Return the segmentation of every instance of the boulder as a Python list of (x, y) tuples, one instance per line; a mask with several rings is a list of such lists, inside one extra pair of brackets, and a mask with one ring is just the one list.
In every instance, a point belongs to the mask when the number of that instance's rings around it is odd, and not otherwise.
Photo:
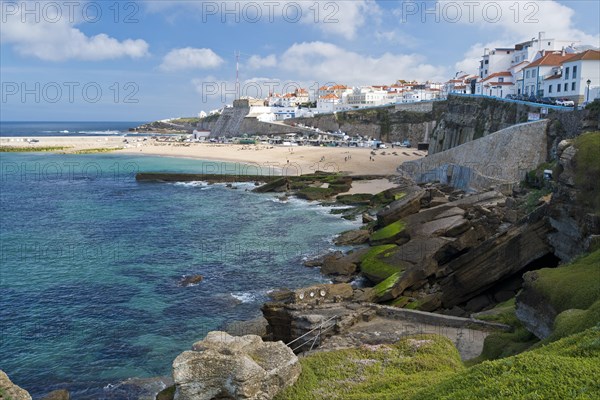
[(516, 297), (516, 306), (515, 313), (518, 319), (522, 322), (526, 329), (542, 340), (547, 338), (552, 332), (554, 321), (558, 313), (546, 296), (535, 289), (534, 283), (538, 278), (539, 271), (533, 271), (523, 274), (523, 288)]
[(25, 390), (14, 384), (12, 382), (6, 374), (0, 369), (0, 389), (2, 389), (0, 399), (5, 400), (11, 399), (12, 400), (31, 400), (32, 398), (30, 394)]
[(203, 277), (202, 275), (192, 275), (188, 276), (184, 276), (181, 280), (181, 285), (184, 286), (191, 286), (196, 285), (201, 282), (202, 282), (204, 278)]
[(370, 233), (368, 230), (360, 229), (358, 230), (354, 230), (348, 231), (343, 233), (335, 239), (335, 244), (339, 246), (343, 246), (358, 245), (366, 243), (369, 239)]
[(173, 361), (173, 376), (176, 388), (175, 398), (179, 400), (245, 399), (250, 400), (270, 400), (285, 387), (294, 383), (300, 374), (301, 368), (296, 355), (282, 342), (263, 342), (260, 337), (253, 335), (235, 337), (223, 332), (214, 331), (208, 334), (205, 339), (194, 344), (192, 351), (185, 351)]
[(416, 186), (412, 191), (402, 198), (391, 203), (380, 211), (377, 215), (378, 225), (382, 227), (390, 224), (419, 211), (421, 207), (421, 200), (426, 193), (426, 191)]
[(70, 394), (68, 390), (64, 389), (59, 389), (61, 390), (55, 390), (51, 392), (42, 399), (43, 400), (70, 400)]

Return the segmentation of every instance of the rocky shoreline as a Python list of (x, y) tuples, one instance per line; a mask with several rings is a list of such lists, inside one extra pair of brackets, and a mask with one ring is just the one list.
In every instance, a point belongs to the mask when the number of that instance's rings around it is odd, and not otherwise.
[[(446, 336), (457, 348), (464, 361), (481, 355), (488, 336), (517, 329), (512, 325), (478, 318), (516, 297), (516, 315), (527, 329), (540, 339), (549, 337), (560, 310), (539, 308), (545, 295), (536, 292), (537, 271), (542, 268), (552, 268), (576, 254), (595, 251), (600, 233), (600, 223), (593, 211), (594, 203), (574, 205), (570, 199), (580, 198), (585, 189), (578, 183), (584, 166), (576, 162), (578, 150), (573, 141), (562, 141), (558, 148), (554, 180), (543, 178), (544, 167), (529, 173), (525, 183), (471, 192), (460, 190), (439, 183), (418, 184), (400, 177), (392, 177), (397, 186), (375, 195), (360, 194), (343, 195), (357, 178), (335, 174), (317, 173), (293, 178), (281, 177), (256, 187), (255, 191), (281, 197), (291, 196), (345, 206), (339, 213), (345, 219), (361, 218), (363, 225), (360, 229), (342, 233), (335, 239), (336, 245), (353, 247), (349, 252), (337, 251), (306, 262), (304, 267), (320, 269), (333, 283), (292, 290), (284, 289), (271, 293), (271, 300), (262, 305), (264, 320), (241, 322), (229, 328), (232, 334), (213, 332), (174, 361), (174, 382), (161, 380), (157, 399), (272, 398), (301, 375), (296, 353), (310, 354), (360, 346), (378, 346), (395, 343), (407, 335), (430, 333)], [(170, 181), (166, 176), (143, 176), (141, 180)], [(558, 246), (557, 241), (577, 243), (576, 247)], [(570, 223), (571, 230), (559, 228)], [(154, 379), (147, 387), (158, 384)], [(257, 177), (245, 177), (255, 182)]]

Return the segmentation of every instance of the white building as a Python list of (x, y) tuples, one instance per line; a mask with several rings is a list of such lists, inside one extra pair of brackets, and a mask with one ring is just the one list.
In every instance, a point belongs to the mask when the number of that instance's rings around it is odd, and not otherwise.
[(373, 87), (361, 87), (359, 88), (355, 88), (352, 93), (346, 95), (344, 103), (352, 107), (359, 108), (359, 107), (376, 106), (387, 104), (389, 103), (388, 95), (388, 91), (386, 90)]
[(513, 80), (513, 74), (509, 71), (495, 72), (477, 83), (481, 90), (481, 94), (503, 98), (510, 94), (516, 94), (515, 84)]
[[(600, 51), (596, 50), (589, 50), (573, 55), (565, 59), (562, 63), (560, 69), (556, 69), (555, 74), (547, 77), (544, 81), (544, 94), (550, 97), (567, 98), (578, 104), (593, 100), (599, 97), (600, 80)], [(590, 81), (589, 88), (587, 82)]]
[(557, 69), (559, 69), (563, 62), (573, 57), (573, 54), (568, 54), (564, 51), (556, 52), (545, 52), (543, 49), (537, 56), (537, 58), (523, 69), (523, 78), (521, 82), (521, 93), (525, 95), (537, 97), (545, 97), (547, 92), (544, 89), (544, 79), (557, 74), (556, 73)]

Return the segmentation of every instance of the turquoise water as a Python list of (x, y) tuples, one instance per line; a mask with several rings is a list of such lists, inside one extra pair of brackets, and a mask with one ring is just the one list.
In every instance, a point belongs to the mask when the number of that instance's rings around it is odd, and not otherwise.
[[(0, 366), (14, 382), (27, 389), (37, 398), (53, 389), (67, 387), (76, 399), (108, 398), (103, 388), (127, 378), (169, 375), (173, 358), (209, 332), (231, 321), (255, 317), (269, 290), (282, 287), (299, 287), (324, 280), (317, 271), (302, 266), (302, 259), (326, 251), (336, 233), (352, 228), (354, 224), (329, 214), (328, 208), (298, 200), (281, 203), (270, 194), (251, 194), (252, 185), (240, 185), (236, 191), (222, 185), (147, 183), (137, 183), (133, 176), (136, 171), (200, 172), (218, 169), (233, 171), (237, 166), (181, 159), (104, 154), (83, 156), (35, 153), (18, 154), (1, 153), (1, 185), (0, 198), (1, 214), (0, 323), (1, 329)], [(201, 274), (206, 279), (197, 286), (184, 287), (179, 283), (184, 275)]]

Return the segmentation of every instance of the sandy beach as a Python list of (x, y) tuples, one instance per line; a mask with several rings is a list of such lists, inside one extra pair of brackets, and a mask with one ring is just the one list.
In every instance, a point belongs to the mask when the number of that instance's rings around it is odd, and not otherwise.
[[(423, 157), (427, 153), (413, 149), (399, 148), (379, 150), (364, 148), (296, 146), (292, 147), (261, 145), (247, 145), (204, 143), (182, 143), (158, 142), (152, 139), (145, 140), (135, 137), (127, 137), (128, 143), (124, 143), (124, 138), (120, 136), (68, 137), (44, 137), (28, 138), (39, 140), (34, 143), (25, 142), (23, 138), (0, 138), (0, 145), (5, 146), (52, 147), (57, 146), (70, 147), (64, 152), (100, 148), (115, 148), (117, 153), (128, 154), (179, 157), (249, 164), (254, 167), (247, 167), (250, 174), (254, 168), (259, 168), (263, 171), (278, 169), (294, 175), (311, 173), (317, 171), (338, 172), (350, 175), (396, 175), (396, 169), (401, 163)], [(385, 179), (354, 183), (352, 193), (375, 193), (394, 186)]]

